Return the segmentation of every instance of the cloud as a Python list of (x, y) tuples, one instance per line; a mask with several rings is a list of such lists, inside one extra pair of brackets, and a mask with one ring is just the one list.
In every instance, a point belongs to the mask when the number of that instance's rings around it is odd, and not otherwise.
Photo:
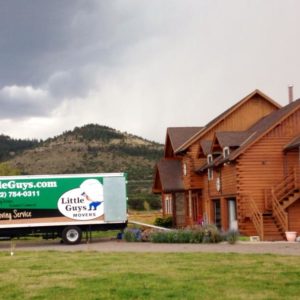
[(94, 122), (137, 134), (155, 140), (163, 141), (167, 126), (201, 126), (258, 87), (283, 105), (287, 100), (287, 84), (296, 84), (295, 95), (300, 84), (298, 77), (300, 44), (297, 38), (300, 32), (297, 22), (300, 16), (300, 4), (296, 1), (280, 1), (264, 2), (256, 0), (249, 1), (221, 0), (205, 1), (190, 0), (183, 2), (178, 0), (154, 1), (132, 0), (96, 1), (66, 1), (62, 0), (42, 1), (27, 0), (25, 5), (16, 0), (0, 1), (0, 106), (0, 119), (1, 130), (9, 134), (24, 134), (39, 137), (47, 137), (84, 124)]
[(1, 108), (0, 113), (0, 117), (4, 119), (10, 119), (25, 118), (29, 116), (46, 115), (47, 113), (47, 108), (51, 107), (54, 103), (50, 97), (47, 91), (39, 88), (34, 88), (31, 86), (18, 86), (14, 85), (12, 86), (7, 86), (3, 87), (0, 91), (0, 102)]

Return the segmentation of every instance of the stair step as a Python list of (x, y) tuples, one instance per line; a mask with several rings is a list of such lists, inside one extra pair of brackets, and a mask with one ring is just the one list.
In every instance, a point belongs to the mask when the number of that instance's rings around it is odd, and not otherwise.
[(272, 211), (265, 211), (263, 214), (264, 218), (265, 217), (271, 216), (270, 217), (272, 216)]
[(284, 239), (283, 236), (282, 232), (281, 232), (276, 224), (275, 220), (269, 210), (263, 214), (264, 238), (264, 240), (269, 241), (279, 241)]

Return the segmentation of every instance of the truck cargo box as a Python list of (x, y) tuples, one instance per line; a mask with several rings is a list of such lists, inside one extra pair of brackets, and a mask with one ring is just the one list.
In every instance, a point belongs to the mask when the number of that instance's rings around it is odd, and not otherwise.
[(35, 233), (49, 234), (54, 233), (63, 238), (67, 243), (73, 243), (64, 237), (64, 231), (68, 227), (78, 230), (81, 239), (81, 230), (106, 230), (112, 228), (125, 228), (127, 221), (127, 213), (126, 178), (126, 174), (122, 173), (103, 173), (101, 174), (84, 174), (17, 176), (0, 177), (0, 236), (10, 236), (10, 237)]

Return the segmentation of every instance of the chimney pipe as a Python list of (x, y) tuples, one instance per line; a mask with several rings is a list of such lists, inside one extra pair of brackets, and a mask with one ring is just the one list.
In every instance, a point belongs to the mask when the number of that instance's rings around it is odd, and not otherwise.
[(293, 85), (289, 85), (291, 86), (288, 86), (288, 91), (289, 103), (293, 102)]

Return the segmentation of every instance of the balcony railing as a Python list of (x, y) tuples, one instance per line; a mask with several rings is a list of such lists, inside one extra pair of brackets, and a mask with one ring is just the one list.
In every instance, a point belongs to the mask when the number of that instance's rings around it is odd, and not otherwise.
[(263, 218), (263, 214), (259, 209), (257, 205), (252, 196), (243, 194), (245, 195), (242, 195), (245, 206), (247, 209), (246, 208), (247, 213), (247, 217), (248, 215), (252, 221), (255, 228), (261, 240), (264, 240), (264, 231)]

